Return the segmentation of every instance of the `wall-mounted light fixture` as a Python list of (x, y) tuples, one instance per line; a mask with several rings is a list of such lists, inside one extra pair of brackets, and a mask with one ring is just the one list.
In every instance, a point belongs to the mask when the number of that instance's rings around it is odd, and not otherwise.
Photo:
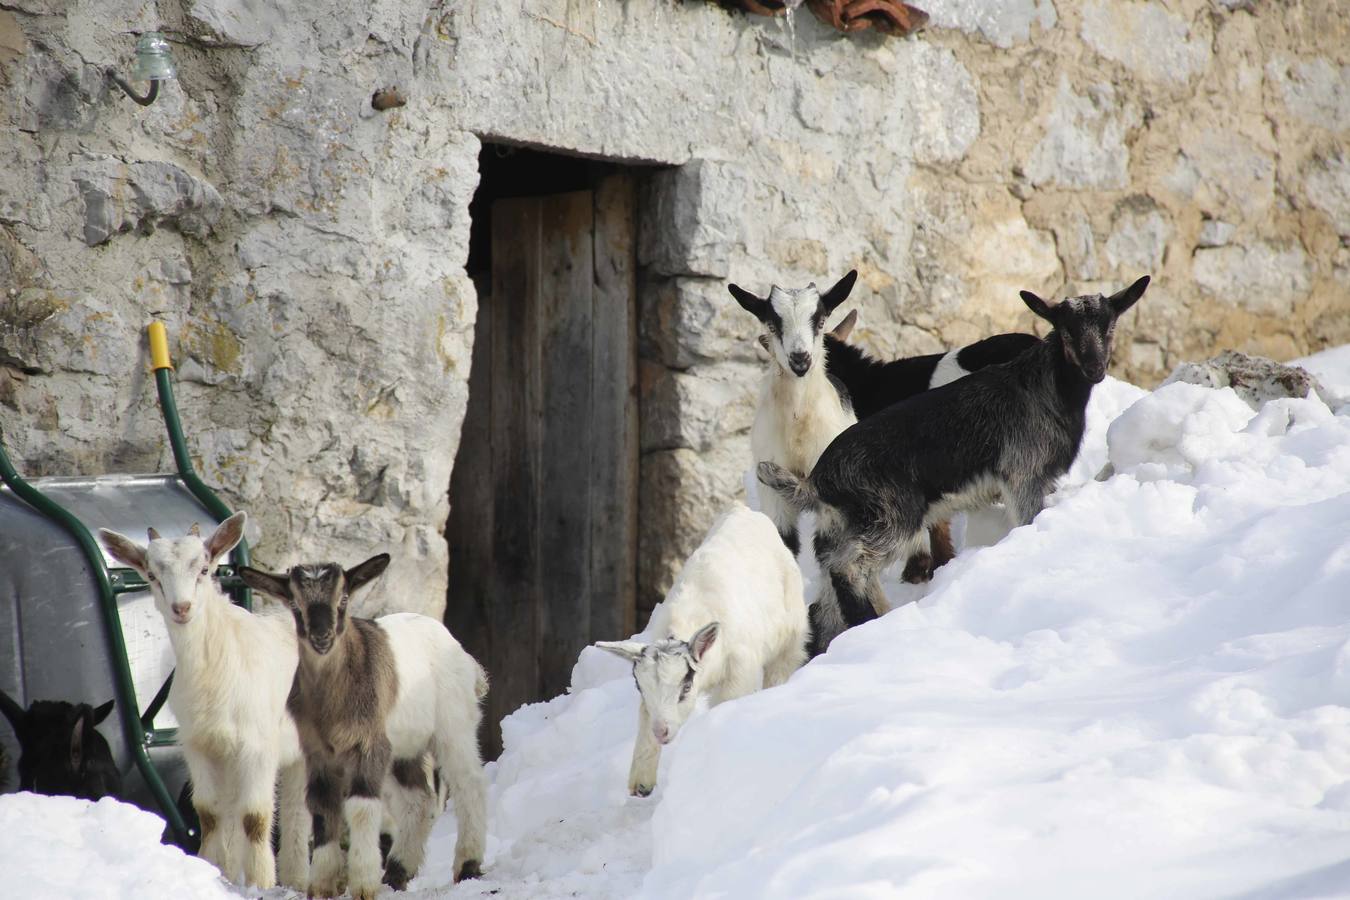
[(175, 72), (170, 45), (162, 32), (154, 31), (141, 34), (136, 44), (135, 63), (131, 74), (132, 80), (139, 81), (150, 80), (150, 87), (146, 95), (140, 95), (112, 68), (106, 69), (106, 75), (132, 99), (141, 106), (149, 106), (157, 98), (161, 81), (175, 78)]

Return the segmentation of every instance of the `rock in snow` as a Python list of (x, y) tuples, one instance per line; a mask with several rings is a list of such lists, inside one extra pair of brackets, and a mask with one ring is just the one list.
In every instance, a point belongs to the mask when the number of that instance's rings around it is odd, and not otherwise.
[[(503, 723), (506, 751), (491, 768), (490, 839), (485, 879), (452, 887), (453, 816), (440, 819), (411, 897), (563, 898), (1218, 897), (1344, 896), (1350, 838), (1350, 415), (1337, 415), (1318, 397), (1273, 399), (1255, 411), (1231, 389), (1175, 383), (1150, 393), (1110, 379), (1094, 392), (1082, 458), (1040, 516), (995, 546), (965, 550), (925, 588), (893, 584), (893, 612), (845, 634), (786, 684), (694, 716), (663, 758), (658, 792), (644, 801), (625, 796), (625, 775), (636, 724), (637, 695), (625, 664), (590, 648), (580, 655), (568, 695), (518, 710)], [(158, 821), (121, 805), (12, 795), (0, 801), (0, 897), (67, 896), (68, 884), (98, 884), (108, 897), (216, 896), (206, 864), (157, 845)], [(1305, 361), (1329, 387), (1350, 382), (1350, 348)], [(1090, 477), (1108, 461), (1116, 474), (1099, 482)]]

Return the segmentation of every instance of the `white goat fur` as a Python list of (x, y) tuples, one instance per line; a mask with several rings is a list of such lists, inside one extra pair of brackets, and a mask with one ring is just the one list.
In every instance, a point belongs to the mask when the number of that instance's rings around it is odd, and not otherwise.
[[(278, 863), (273, 855), (271, 839), (275, 789), (279, 768), (282, 779), (280, 876), (285, 885), (303, 890), (307, 886), (310, 822), (305, 803), (305, 771), (296, 725), (285, 708), (299, 657), (291, 615), (270, 605), (252, 613), (231, 603), (213, 579), (215, 562), (236, 544), (243, 531), (244, 513), (239, 513), (224, 522), (206, 542), (193, 535), (175, 539), (152, 539), (144, 549), (124, 535), (102, 529), (100, 536), (112, 555), (147, 576), (157, 606), (164, 617), (177, 664), (167, 703), (178, 722), (179, 736), (193, 784), (193, 802), (204, 827), (199, 855), (216, 865), (228, 880), (257, 885), (266, 889), (276, 884)], [(261, 839), (250, 840), (246, 834), (246, 816)], [(190, 602), (184, 617), (172, 609)]]
[[(751, 433), (751, 448), (754, 462), (769, 460), (802, 477), (809, 473), (824, 450), (836, 436), (856, 422), (855, 415), (827, 374), (823, 332), (813, 333), (812, 317), (820, 297), (814, 287), (793, 291), (773, 287), (768, 300), (782, 322), (782, 339), (767, 335), (770, 356)], [(798, 515), (772, 491), (759, 491), (759, 506), (773, 521), (781, 535), (795, 534)], [(812, 360), (810, 369), (800, 377), (788, 367), (788, 353), (809, 352)], [(795, 538), (788, 544), (796, 552)]]
[[(477, 739), (481, 715), (480, 703), (489, 689), (485, 671), (439, 621), (414, 613), (394, 613), (374, 620), (388, 637), (393, 652), (399, 687), (397, 699), (385, 723), (394, 759), (419, 759), (429, 747), (454, 804), (458, 830), (453, 869), (458, 874), (467, 860), (484, 860), (486, 833), (486, 784)], [(422, 865), (427, 837), (438, 811), (435, 795), (423, 798), (386, 777), (381, 797), (393, 816), (395, 846), (409, 873), (416, 873)], [(379, 856), (376, 852), (373, 884), (379, 884)], [(378, 847), (378, 832), (373, 839)]]
[[(671, 740), (701, 695), (713, 705), (782, 683), (806, 660), (807, 617), (800, 570), (769, 518), (737, 502), (717, 520), (703, 541), (685, 563), (663, 603), (654, 610), (646, 632), (655, 642), (647, 645), (637, 641), (602, 642), (598, 646), (634, 662), (634, 673), (641, 690), (638, 727), (628, 786), (630, 794), (647, 796), (655, 786), (662, 740)], [(715, 637), (698, 658), (691, 656), (690, 641), (715, 622)], [(676, 701), (683, 677), (693, 670), (692, 688)]]

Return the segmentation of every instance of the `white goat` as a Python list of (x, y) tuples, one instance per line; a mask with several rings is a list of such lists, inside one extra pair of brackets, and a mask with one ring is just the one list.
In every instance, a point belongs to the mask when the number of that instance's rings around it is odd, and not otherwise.
[(694, 708), (698, 697), (706, 694), (712, 706), (784, 682), (806, 660), (807, 617), (800, 571), (768, 517), (737, 503), (719, 518), (703, 541), (686, 562), (663, 603), (654, 610), (647, 632), (657, 639), (649, 645), (636, 641), (600, 642), (595, 645), (632, 662), (640, 697), (638, 728), (627, 790), (635, 796), (648, 796), (655, 787), (661, 746), (671, 742)]
[(344, 819), (350, 833), (346, 883), (354, 899), (373, 898), (379, 890), (381, 795), (392, 811), (395, 829), (383, 881), (402, 891), (423, 863), (426, 840), (436, 815), (436, 795), (427, 772), (425, 755), (430, 752), (446, 781), (459, 824), (454, 863), (454, 879), (479, 877), (485, 848), (486, 788), (477, 740), (481, 700), (487, 692), (487, 675), (439, 621), (409, 612), (370, 619), (347, 616), (349, 597), (384, 571), (391, 558), (382, 553), (348, 570), (334, 563), (295, 566), (283, 575), (243, 567), (239, 575), (249, 586), (284, 600), (292, 612), (301, 649), (291, 708), (299, 728), (308, 771), (307, 801), (314, 818), (315, 848), (309, 896), (331, 897), (339, 893), (345, 864), (339, 843)]
[[(827, 372), (823, 326), (827, 317), (845, 300), (856, 281), (857, 271), (851, 271), (822, 296), (813, 283), (795, 291), (774, 286), (765, 300), (733, 284), (727, 287), (738, 302), (769, 329), (761, 339), (771, 355), (751, 434), (753, 460), (773, 462), (804, 478), (829, 443), (856, 420), (847, 392)], [(800, 548), (797, 523), (800, 514), (769, 490), (760, 492), (760, 508), (772, 519), (783, 542), (795, 557)]]
[(138, 571), (148, 582), (158, 608), (164, 618), (177, 663), (168, 703), (178, 722), (180, 738), (193, 786), (193, 800), (201, 825), (200, 855), (218, 867), (228, 880), (254, 884), (267, 889), (277, 882), (277, 863), (270, 843), (278, 768), (282, 775), (281, 881), (300, 890), (307, 886), (310, 821), (304, 803), (305, 773), (296, 726), (286, 708), (299, 656), (291, 618), (278, 610), (261, 609), (254, 614), (231, 603), (213, 580), (215, 566), (242, 538), (246, 515), (241, 511), (223, 521), (204, 542), (195, 524), (186, 538), (163, 539), (151, 528), (146, 548), (116, 531), (100, 530), (100, 538), (112, 557)]

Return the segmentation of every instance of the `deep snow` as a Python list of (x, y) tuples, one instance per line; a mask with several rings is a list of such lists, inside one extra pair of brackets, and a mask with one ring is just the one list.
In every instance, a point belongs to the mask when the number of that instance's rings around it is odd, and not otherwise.
[[(896, 610), (843, 636), (785, 685), (694, 716), (663, 756), (659, 787), (649, 800), (625, 796), (638, 697), (625, 664), (592, 648), (581, 653), (569, 695), (520, 709), (503, 723), (506, 751), (492, 769), (487, 878), (451, 888), (454, 817), (442, 817), (413, 897), (582, 897), (1307, 897), (1350, 896), (1350, 419), (1316, 399), (1275, 401), (1256, 414), (1231, 392), (1177, 383), (1151, 394), (1110, 379), (1094, 392), (1083, 453), (1046, 512), (993, 547), (966, 549), (925, 588), (891, 584)], [(0, 799), (0, 859), (64, 868), (87, 833), (89, 813), (72, 815), (74, 801)], [(103, 875), (134, 879), (135, 896), (205, 896), (145, 883), (165, 865), (198, 874), (204, 864), (155, 846), (158, 824), (121, 852), (155, 861)], [(1350, 398), (1350, 347), (1307, 360), (1328, 387)], [(7, 896), (61, 896), (32, 892), (0, 865), (0, 892)], [(30, 838), (21, 822), (40, 813), (42, 833)], [(804, 557), (810, 596), (816, 567)], [(1114, 476), (1093, 480), (1109, 460)]]

